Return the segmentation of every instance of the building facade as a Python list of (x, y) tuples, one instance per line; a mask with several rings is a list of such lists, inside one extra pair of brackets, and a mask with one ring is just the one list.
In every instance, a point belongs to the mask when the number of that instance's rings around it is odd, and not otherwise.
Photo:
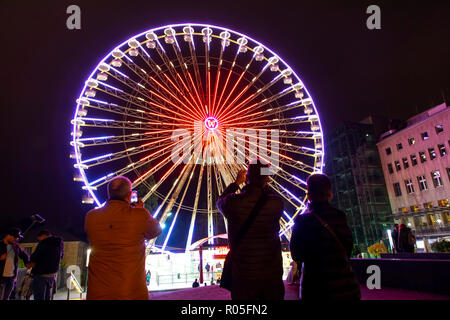
[(332, 200), (332, 205), (345, 212), (353, 235), (355, 250), (364, 251), (367, 247), (388, 237), (386, 230), (393, 224), (387, 191), (385, 185), (380, 161), (376, 144), (378, 137), (378, 127), (374, 125), (375, 119), (371, 117), (361, 122), (345, 122), (328, 135), (325, 171), (332, 181), (334, 196)]
[[(407, 120), (406, 127), (399, 131), (391, 130), (382, 135), (377, 145), (379, 152), (395, 223), (404, 223), (414, 230), (417, 238), (425, 238), (432, 241), (438, 237), (450, 235), (450, 207), (449, 203), (450, 195), (450, 144), (450, 108), (444, 103), (419, 114)], [(418, 243), (418, 248), (423, 247), (423, 243)]]

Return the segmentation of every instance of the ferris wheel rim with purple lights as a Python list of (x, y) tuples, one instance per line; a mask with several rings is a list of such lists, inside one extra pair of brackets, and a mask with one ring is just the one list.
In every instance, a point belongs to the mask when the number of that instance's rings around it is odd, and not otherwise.
[[(123, 130), (124, 146), (129, 141), (135, 142), (126, 131), (147, 124), (161, 127), (157, 134), (162, 134), (164, 126), (181, 127), (189, 120), (201, 120), (207, 132), (214, 132), (234, 123), (226, 115), (225, 104), (230, 102), (228, 112), (236, 111), (233, 116), (241, 114), (241, 118), (252, 117), (259, 120), (249, 126), (259, 130), (280, 129), (286, 142), (282, 146), (280, 154), (296, 154), (303, 161), (286, 156), (287, 161), (280, 161), (280, 168), (287, 165), (290, 170), (300, 170), (312, 173), (322, 172), (324, 156), (322, 127), (314, 102), (305, 85), (290, 66), (270, 49), (250, 37), (227, 28), (205, 24), (186, 23), (169, 25), (147, 30), (126, 40), (109, 52), (97, 65), (89, 76), (78, 98), (72, 125), (72, 139), (74, 166), (78, 169), (77, 180), (82, 181), (89, 197), (99, 206), (103, 203), (95, 191), (121, 172), (127, 174), (132, 171), (118, 170), (98, 178), (89, 177), (87, 173), (91, 166), (104, 164), (128, 157), (132, 168), (136, 167), (130, 155), (136, 147), (104, 154), (84, 160), (80, 149), (100, 146), (99, 141), (120, 141), (119, 135), (82, 138), (82, 128), (87, 128)], [(271, 178), (272, 188), (295, 207), (295, 212), (285, 212), (280, 233), (288, 238), (294, 217), (305, 210), (306, 191), (302, 186), (306, 181), (283, 169), (282, 175), (275, 177), (291, 187), (298, 186), (293, 192)], [(271, 107), (290, 93), (294, 93), (293, 103), (280, 106), (277, 110), (268, 109), (261, 115), (249, 114), (249, 105), (255, 97), (266, 94), (269, 89), (261, 86), (253, 96), (248, 96), (247, 89), (238, 96), (233, 91), (241, 80), (247, 81), (247, 87), (254, 90), (266, 71), (278, 74), (273, 80), (278, 86), (281, 79), (287, 88), (265, 99), (275, 98), (274, 102), (261, 101), (250, 106), (257, 110), (267, 104)], [(154, 119), (171, 119), (167, 114), (154, 112), (155, 109), (142, 107), (152, 104), (161, 110), (167, 111), (167, 105), (174, 107), (174, 99), (189, 109), (189, 113), (178, 110), (176, 123), (158, 122)], [(177, 214), (182, 209), (211, 215), (217, 211), (210, 206), (212, 187), (207, 186), (208, 209), (183, 205), (183, 200), (189, 187), (188, 183), (181, 201), (177, 201), (178, 193), (172, 207), (177, 207)], [(221, 171), (206, 162), (207, 170), (214, 170), (222, 184), (231, 179), (236, 168)], [(93, 110), (123, 116), (121, 120), (86, 117), (87, 110)], [(125, 107), (105, 100), (93, 99), (98, 94), (104, 94), (113, 99), (130, 99)], [(155, 214), (156, 218), (170, 195), (158, 192), (158, 182), (155, 189), (148, 191), (163, 201)], [(211, 91), (217, 93), (222, 69), (229, 73), (219, 100)], [(233, 63), (222, 56), (230, 45), (237, 47)], [(286, 118), (266, 118), (302, 109), (302, 116)], [(238, 69), (242, 72), (232, 91), (227, 85), (231, 75), (235, 76)], [(246, 67), (236, 62), (238, 56), (248, 55), (248, 51), (253, 54)], [(285, 130), (288, 126), (310, 124), (310, 131)], [(265, 63), (258, 74), (253, 74), (249, 67), (254, 62), (261, 63)], [(298, 146), (291, 142), (304, 141), (301, 139), (312, 139), (313, 147)], [(213, 51), (211, 45), (220, 45), (220, 58), (209, 56)], [(162, 83), (181, 93), (178, 98), (165, 89)], [(151, 65), (153, 55), (165, 63)], [(176, 181), (188, 174), (186, 164)], [(192, 241), (193, 224), (191, 226), (186, 251)], [(145, 69), (132, 59), (141, 59), (146, 62)], [(198, 43), (202, 37), (204, 48), (196, 48), (194, 38)], [(176, 57), (171, 59), (164, 49), (173, 50)], [(119, 87), (108, 84), (108, 80), (119, 82), (124, 86)], [(142, 183), (147, 177), (133, 181), (133, 187)], [(215, 233), (211, 228), (208, 215), (208, 237)], [(209, 72), (211, 66), (216, 68), (216, 79)], [(202, 66), (205, 70), (204, 78), (197, 74)], [(188, 45), (191, 56), (182, 54)], [(136, 119), (131, 127), (127, 117)], [(197, 50), (205, 50), (204, 56), (197, 54)], [(197, 165), (193, 165), (191, 178), (196, 169)], [(197, 58), (206, 60), (197, 64)], [(172, 74), (171, 68), (180, 71)], [(151, 145), (157, 141), (146, 140)], [(143, 80), (136, 82), (132, 77)], [(201, 167), (206, 166), (203, 158)], [(206, 102), (204, 111), (202, 102)], [(295, 197), (300, 193), (304, 197)], [(218, 183), (215, 190), (220, 190)], [(156, 80), (161, 77), (161, 83)], [(215, 87), (211, 85), (216, 80)]]

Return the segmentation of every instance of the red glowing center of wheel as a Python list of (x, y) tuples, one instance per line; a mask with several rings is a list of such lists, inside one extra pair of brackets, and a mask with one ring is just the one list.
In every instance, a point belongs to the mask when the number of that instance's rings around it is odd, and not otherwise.
[(206, 117), (204, 124), (205, 122), (205, 127), (209, 130), (215, 130), (217, 129), (219, 124), (217, 119), (213, 117), (208, 117), (207, 119)]

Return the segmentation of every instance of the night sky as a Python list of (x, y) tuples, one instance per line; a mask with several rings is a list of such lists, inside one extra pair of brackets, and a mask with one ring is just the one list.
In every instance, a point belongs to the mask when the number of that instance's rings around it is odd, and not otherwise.
[[(403, 119), (450, 99), (450, 1), (393, 1), (395, 5), (379, 1), (345, 1), (346, 6), (322, 1), (158, 1), (77, 1), (9, 1), (1, 0), (0, 5), (0, 17), (2, 48), (0, 52), (2, 90), (0, 94), (1, 116), (1, 178), (3, 203), (0, 216), (0, 230), (18, 224), (25, 217), (37, 212), (48, 220), (47, 226), (57, 233), (66, 230), (81, 232), (84, 216), (91, 206), (81, 204), (81, 186), (73, 181), (73, 162), (69, 158), (71, 125), (76, 99), (87, 77), (102, 57), (118, 44), (136, 34), (152, 28), (168, 24), (190, 22), (207, 23), (226, 27), (253, 37), (278, 53), (300, 76), (314, 99), (326, 132), (345, 120), (357, 121), (371, 114), (383, 115)], [(66, 25), (66, 9), (71, 3), (81, 6), (81, 30), (67, 30)], [(381, 30), (367, 30), (366, 25), (366, 7), (374, 3), (381, 7)]]

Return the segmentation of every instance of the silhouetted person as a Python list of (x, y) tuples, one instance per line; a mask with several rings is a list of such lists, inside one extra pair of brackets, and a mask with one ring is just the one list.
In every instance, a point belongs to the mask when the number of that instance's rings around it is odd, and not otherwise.
[(392, 229), (391, 235), (393, 242), (394, 248), (394, 252), (400, 252), (398, 245), (399, 231), (399, 226), (398, 224), (394, 224), (393, 227), (393, 231)]
[[(217, 202), (217, 207), (227, 220), (228, 224), (228, 236), (232, 258), (232, 275), (231, 296), (233, 300), (253, 300), (257, 299), (268, 300), (282, 300), (284, 296), (284, 285), (282, 279), (283, 274), (281, 248), (279, 233), (280, 228), (279, 221), (283, 212), (283, 200), (277, 195), (271, 192), (267, 187), (269, 166), (257, 160), (249, 164), (247, 172), (241, 170), (238, 174), (235, 182), (230, 184), (219, 198)], [(236, 245), (236, 240), (244, 225), (259, 200), (261, 205), (253, 221), (240, 242)], [(235, 193), (243, 182), (247, 182), (241, 193)], [(226, 280), (222, 273), (221, 285)]]
[(303, 264), (300, 288), (300, 298), (306, 300), (319, 299), (360, 299), (360, 287), (348, 259), (352, 251), (353, 245), (352, 235), (347, 223), (346, 215), (341, 211), (330, 206), (329, 202), (332, 198), (331, 182), (325, 174), (314, 174), (307, 179), (307, 196), (310, 202), (309, 210), (296, 218), (291, 237), (290, 248), (293, 259), (298, 263), (299, 267)]
[(53, 292), (53, 288), (56, 281), (56, 276), (60, 267), (60, 262), (64, 253), (64, 244), (62, 238), (53, 235), (47, 230), (43, 230), (38, 233), (37, 238), (39, 242), (38, 245), (30, 258), (30, 262), (27, 266), (32, 268), (33, 279), (32, 286), (34, 300), (51, 300)]
[(412, 232), (412, 230), (404, 224), (401, 224), (399, 228), (398, 243), (399, 252), (413, 253), (414, 251), (416, 239)]
[(158, 221), (152, 217), (140, 199), (135, 203), (131, 204), (131, 181), (124, 177), (116, 177), (109, 182), (107, 187), (109, 199), (103, 207), (94, 209), (87, 213), (85, 223), (85, 229), (92, 248), (88, 273), (87, 300), (145, 300), (149, 299), (146, 283), (145, 260), (145, 240), (157, 237), (162, 231)]
[(195, 280), (192, 284), (192, 288), (196, 288), (200, 286), (200, 285), (197, 279), (195, 279)]
[(14, 287), (18, 272), (18, 259), (20, 258), (26, 265), (29, 261), (29, 255), (19, 246), (18, 241), (22, 237), (20, 228), (11, 228), (0, 242), (0, 300), (9, 300)]

